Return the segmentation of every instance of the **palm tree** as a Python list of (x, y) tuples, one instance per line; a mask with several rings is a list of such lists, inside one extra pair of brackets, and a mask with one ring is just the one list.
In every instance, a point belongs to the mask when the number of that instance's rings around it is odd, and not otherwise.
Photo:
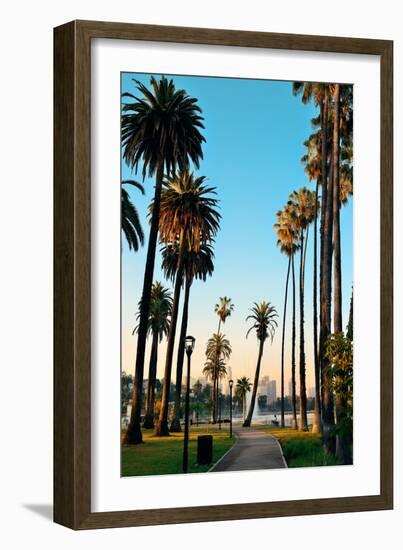
[(243, 421), (245, 421), (246, 409), (246, 394), (251, 391), (252, 384), (248, 378), (244, 376), (244, 377), (238, 379), (235, 388), (235, 393), (242, 399), (243, 417)]
[(218, 384), (222, 377), (219, 375), (222, 364), (225, 366), (225, 360), (229, 359), (232, 349), (228, 339), (221, 333), (216, 333), (208, 340), (206, 348), (206, 355), (208, 366), (212, 368), (212, 370), (215, 374), (212, 379), (213, 385), (213, 422), (216, 422), (218, 407)]
[(218, 329), (217, 333), (220, 334), (221, 323), (225, 324), (226, 320), (232, 313), (234, 309), (234, 305), (232, 303), (232, 299), (225, 296), (219, 298), (219, 302), (215, 305), (214, 312), (218, 315), (219, 319)]
[[(336, 339), (340, 337), (343, 331), (342, 322), (342, 281), (341, 258), (341, 240), (340, 217), (341, 200), (346, 193), (346, 184), (352, 171), (349, 156), (350, 154), (352, 159), (352, 110), (351, 106), (352, 96), (351, 87), (347, 86), (343, 91), (341, 85), (336, 83), (333, 87), (333, 150), (333, 173), (334, 177), (333, 186), (333, 237), (334, 259), (333, 332)], [(343, 464), (351, 463), (351, 457), (349, 440), (342, 430), (338, 430), (336, 441), (336, 454), (338, 462)], [(345, 416), (346, 404), (346, 396), (341, 392), (336, 392), (335, 403), (336, 420), (338, 425), (342, 425)], [(341, 186), (341, 133), (343, 137), (343, 143), (344, 147), (343, 156), (343, 167), (343, 190)]]
[[(158, 345), (168, 333), (171, 313), (172, 309), (172, 296), (171, 291), (166, 288), (159, 282), (154, 282), (152, 288), (148, 326), (148, 332), (152, 334), (152, 344), (150, 357), (148, 381), (144, 422), (143, 427), (149, 429), (154, 427), (154, 409), (155, 389), (158, 355)], [(137, 326), (133, 332), (137, 331)], [(140, 318), (140, 312), (137, 317)]]
[(297, 419), (296, 396), (296, 294), (295, 271), (295, 265), (294, 258), (296, 253), (300, 247), (299, 232), (296, 223), (292, 205), (287, 203), (283, 209), (281, 218), (282, 232), (279, 236), (290, 246), (291, 260), (292, 290), (292, 336), (291, 359), (291, 393), (292, 415), (292, 428), (296, 430), (298, 426)]
[(171, 323), (168, 338), (161, 405), (160, 417), (155, 432), (156, 437), (169, 435), (168, 424), (168, 410), (174, 345), (179, 306), (180, 291), (183, 281), (186, 254), (192, 251), (198, 255), (203, 243), (211, 242), (219, 228), (220, 216), (217, 208), (218, 201), (210, 195), (215, 195), (215, 188), (204, 186), (205, 177), (195, 177), (193, 173), (186, 170), (168, 178), (164, 181), (161, 196), (161, 202), (159, 228), (161, 239), (165, 244), (171, 243), (177, 250), (178, 255)]
[[(174, 415), (170, 428), (171, 432), (181, 432), (180, 419), (180, 408), (182, 384), (182, 377), (185, 348), (185, 340), (187, 332), (190, 290), (194, 279), (199, 279), (206, 282), (207, 276), (211, 276), (214, 270), (214, 263), (213, 265), (214, 254), (212, 246), (206, 243), (202, 243), (198, 252), (191, 250), (186, 252), (184, 263), (184, 268), (185, 290), (180, 334), (178, 347), (176, 377)], [(167, 246), (163, 254), (164, 259), (163, 263), (166, 273), (175, 272), (178, 264), (178, 247)]]
[(221, 334), (215, 333), (209, 339), (206, 346), (206, 355), (207, 359), (215, 359), (218, 357), (224, 360), (228, 360), (232, 352), (232, 348), (229, 341), (224, 334), (220, 333)]
[[(295, 225), (289, 216), (286, 208), (277, 212), (277, 223), (273, 226), (278, 238), (277, 244), (281, 252), (288, 257), (288, 263), (285, 287), (283, 321), (282, 326), (281, 361), (281, 427), (285, 427), (284, 402), (284, 362), (285, 340), (286, 318), (289, 280), (290, 270), (294, 255), (298, 248), (298, 234), (296, 230)], [(295, 388), (295, 369), (294, 367), (292, 378), (293, 387)], [(295, 411), (295, 391), (294, 389), (293, 406), (293, 414)], [(295, 319), (295, 307), (292, 315)], [(295, 351), (295, 338), (293, 344)], [(293, 291), (295, 295), (295, 289), (293, 285)]]
[(351, 86), (342, 86), (335, 83), (332, 88), (333, 94), (333, 163), (333, 235), (334, 261), (334, 298), (333, 321), (335, 334), (342, 332), (342, 283), (341, 260), (341, 245), (340, 212), (341, 204), (346, 204), (348, 197), (352, 192), (352, 91)]
[[(352, 191), (352, 90), (351, 86), (341, 86), (334, 84), (329, 86), (329, 118), (328, 125), (334, 129), (328, 135), (330, 153), (329, 158), (330, 164), (324, 230), (323, 285), (324, 315), (320, 341), (322, 353), (322, 384), (323, 388), (322, 407), (324, 449), (326, 454), (335, 452), (336, 448), (334, 434), (334, 426), (335, 422), (334, 413), (334, 396), (330, 389), (333, 381), (329, 379), (329, 361), (325, 352), (328, 339), (332, 331), (331, 322), (333, 317), (334, 326), (332, 330), (336, 333), (341, 330), (342, 321), (341, 316), (341, 265), (340, 224), (339, 213), (341, 204), (345, 204)], [(332, 316), (332, 266), (333, 264), (334, 283), (333, 304), (334, 310)], [(336, 402), (336, 420), (338, 406)]]
[(213, 420), (215, 413), (215, 404), (218, 399), (218, 394), (216, 393), (216, 389), (218, 386), (216, 382), (223, 379), (227, 374), (226, 362), (222, 358), (217, 361), (216, 359), (207, 358), (203, 370), (203, 374), (206, 378), (212, 382), (212, 400), (213, 408), (212, 406)]
[(300, 247), (300, 269), (299, 286), (300, 308), (300, 355), (299, 360), (300, 390), (300, 416), (299, 431), (308, 431), (307, 412), (306, 383), (305, 339), (304, 330), (305, 317), (304, 316), (304, 293), (305, 271), (306, 256), (309, 230), (309, 225), (313, 220), (318, 208), (317, 204), (316, 194), (304, 187), (299, 190), (291, 193), (289, 200), (289, 207), (299, 233)]
[[(221, 324), (225, 324), (226, 320), (232, 313), (234, 309), (234, 305), (232, 303), (232, 299), (225, 296), (219, 298), (219, 302), (215, 304), (214, 312), (215, 311), (219, 318), (218, 329), (217, 333), (220, 334)], [(215, 405), (216, 409), (213, 416), (213, 422), (215, 422), (218, 414), (218, 400), (219, 399), (215, 400)], [(219, 391), (218, 384), (219, 382), (217, 378), (216, 383), (217, 387), (215, 389), (215, 395), (218, 395), (218, 389)]]
[[(121, 190), (121, 226), (130, 250), (138, 251), (139, 245), (144, 245), (144, 233), (140, 221), (137, 209), (136, 208), (130, 199), (129, 193), (122, 187)], [(124, 180), (120, 185), (131, 185), (140, 190), (143, 195), (145, 194), (144, 188), (141, 184), (133, 180)]]
[(251, 400), (248, 414), (246, 419), (243, 424), (244, 427), (249, 427), (251, 424), (255, 403), (259, 379), (261, 361), (263, 354), (264, 344), (267, 338), (269, 337), (272, 343), (277, 325), (276, 319), (278, 316), (275, 307), (270, 304), (270, 302), (263, 301), (257, 304), (256, 301), (251, 309), (251, 314), (246, 318), (247, 322), (250, 318), (253, 322), (253, 324), (247, 332), (246, 337), (254, 328), (256, 331), (257, 338), (259, 342), (259, 350)]
[(159, 225), (160, 201), (164, 173), (171, 174), (178, 168), (185, 171), (192, 161), (197, 169), (202, 156), (202, 144), (205, 140), (200, 131), (203, 127), (200, 107), (195, 98), (191, 98), (184, 90), (177, 90), (173, 81), (163, 77), (158, 81), (152, 76), (150, 82), (152, 91), (135, 79), (136, 91), (141, 97), (127, 92), (121, 97), (129, 99), (122, 107), (122, 144), (124, 161), (137, 173), (140, 164), (142, 164), (142, 175), (152, 177), (155, 173), (155, 188), (141, 302), (131, 417), (126, 436), (126, 443), (133, 444), (143, 443), (140, 424), (141, 414), (141, 393), (143, 382), (147, 328)]
[[(320, 395), (321, 391), (320, 384), (320, 362), (318, 346), (318, 329), (317, 280), (317, 226), (319, 205), (319, 201), (315, 201), (314, 218), (314, 241), (313, 245), (314, 249), (313, 282), (313, 346), (315, 377), (315, 390), (314, 419), (312, 433), (318, 433), (322, 431), (321, 426), (321, 400)], [(307, 149), (307, 153), (300, 159), (305, 166), (305, 170), (309, 181), (316, 180), (316, 187), (315, 191), (316, 197), (318, 197), (321, 169), (321, 159), (320, 155), (321, 147), (321, 131), (319, 130), (308, 138), (304, 144)]]

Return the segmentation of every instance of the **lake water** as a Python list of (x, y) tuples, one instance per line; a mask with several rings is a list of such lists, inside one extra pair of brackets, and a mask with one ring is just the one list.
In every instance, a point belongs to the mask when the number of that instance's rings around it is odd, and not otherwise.
[[(255, 410), (252, 418), (252, 422), (259, 424), (265, 424), (270, 425), (274, 419), (280, 422), (282, 413), (263, 412)], [(292, 426), (292, 412), (285, 412), (285, 426)], [(313, 424), (314, 416), (314, 411), (308, 411), (307, 414), (308, 420), (308, 424)], [(233, 418), (234, 421), (242, 421), (243, 419), (241, 415), (234, 415)], [(297, 421), (299, 417), (297, 413)]]

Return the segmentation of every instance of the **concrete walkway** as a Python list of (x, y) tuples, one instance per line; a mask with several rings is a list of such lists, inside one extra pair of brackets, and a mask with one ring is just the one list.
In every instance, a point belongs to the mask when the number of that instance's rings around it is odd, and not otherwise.
[(287, 468), (281, 449), (280, 445), (274, 437), (264, 432), (248, 428), (240, 428), (233, 430), (239, 438), (234, 446), (212, 467), (211, 472), (235, 471), (250, 470)]

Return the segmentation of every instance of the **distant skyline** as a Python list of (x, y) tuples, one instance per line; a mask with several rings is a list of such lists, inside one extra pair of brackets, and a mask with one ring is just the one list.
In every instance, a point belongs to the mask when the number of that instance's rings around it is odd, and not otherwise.
[[(185, 89), (190, 96), (196, 97), (203, 111), (206, 143), (203, 148), (204, 158), (196, 174), (206, 176), (208, 185), (216, 188), (222, 219), (221, 228), (215, 242), (215, 269), (212, 277), (205, 282), (194, 281), (191, 291), (188, 330), (197, 339), (192, 360), (192, 379), (202, 377), (207, 339), (217, 330), (218, 320), (213, 308), (221, 295), (231, 297), (236, 309), (221, 329), (232, 344), (232, 355), (228, 363), (234, 380), (245, 375), (253, 381), (258, 351), (258, 343), (254, 331), (245, 339), (250, 324), (244, 322), (254, 301), (269, 300), (277, 309), (280, 324), (272, 343), (266, 341), (260, 375), (277, 381), (277, 395), (280, 391), (281, 330), (287, 258), (278, 251), (273, 225), (276, 221), (276, 211), (283, 207), (292, 191), (304, 186), (314, 191), (316, 182), (309, 183), (300, 160), (305, 151), (303, 143), (312, 132), (311, 119), (318, 114), (313, 104), (303, 106), (300, 97), (293, 97), (291, 82), (259, 80), (165, 75), (174, 80), (176, 87)], [(130, 251), (122, 238), (122, 369), (129, 373), (134, 372), (137, 337), (132, 335), (142, 287), (148, 235), (147, 209), (154, 192), (154, 179), (145, 178), (144, 185), (146, 193), (143, 197), (136, 189), (126, 188), (138, 210), (146, 238), (144, 246), (137, 252)], [(341, 209), (343, 326), (347, 324), (353, 277), (353, 201), (351, 197), (348, 204)], [(314, 387), (312, 318), (313, 227), (310, 231), (305, 284), (305, 331), (307, 387)], [(150, 74), (122, 73), (122, 92), (135, 92), (133, 77), (149, 87)], [(288, 305), (285, 363), (286, 395), (290, 373), (291, 296)], [(157, 253), (154, 278), (172, 289), (172, 283), (165, 280), (161, 268), (161, 256)], [(163, 377), (166, 345), (166, 340), (160, 345), (157, 378)], [(122, 179), (142, 180), (140, 171), (136, 176), (122, 159)], [(148, 341), (144, 375), (147, 379), (150, 345)], [(172, 378), (175, 378), (177, 345), (175, 347)], [(297, 292), (297, 321), (298, 317), (298, 296)]]

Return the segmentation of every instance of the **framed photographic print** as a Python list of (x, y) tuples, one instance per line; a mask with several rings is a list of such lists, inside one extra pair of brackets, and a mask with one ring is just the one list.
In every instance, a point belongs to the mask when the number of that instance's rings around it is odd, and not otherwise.
[(393, 507), (393, 232), (392, 41), (81, 21), (74, 21), (54, 29), (55, 322), (54, 327), (54, 521), (74, 529), (83, 529), (388, 509)]

